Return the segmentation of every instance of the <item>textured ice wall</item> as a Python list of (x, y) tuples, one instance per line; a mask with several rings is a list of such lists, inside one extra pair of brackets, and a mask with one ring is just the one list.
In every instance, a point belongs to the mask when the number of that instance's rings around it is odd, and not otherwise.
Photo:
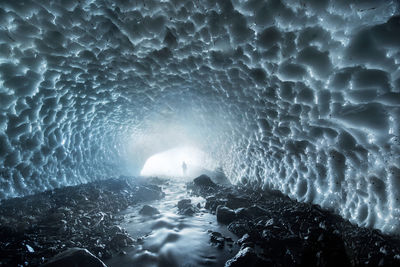
[[(79, 183), (139, 170), (147, 157), (182, 142), (194, 143), (221, 161), (226, 172), (234, 181), (262, 187), (278, 189), (296, 199), (320, 204), (359, 224), (400, 233), (400, 28), (399, 7), (396, 1), (327, 1), (323, 0), (303, 1), (177, 1), (88, 1), (48, 1), (2, 0), (0, 7), (0, 198), (13, 197), (60, 186)], [(178, 134), (163, 137), (168, 124), (172, 126)]]

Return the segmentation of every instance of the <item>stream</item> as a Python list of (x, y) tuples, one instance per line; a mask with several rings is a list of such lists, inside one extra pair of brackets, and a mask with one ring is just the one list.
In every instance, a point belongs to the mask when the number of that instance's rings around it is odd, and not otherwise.
[[(169, 266), (224, 266), (225, 262), (234, 256), (240, 248), (233, 242), (226, 242), (224, 246), (218, 246), (210, 242), (210, 232), (216, 232), (221, 233), (223, 237), (236, 241), (237, 237), (227, 230), (226, 226), (218, 223), (215, 216), (204, 209), (205, 199), (201, 197), (196, 197), (189, 195), (184, 181), (170, 181), (161, 186), (166, 195), (163, 199), (141, 203), (133, 206), (120, 213), (123, 219), (120, 226), (126, 229), (135, 240), (134, 246), (124, 250), (126, 254), (117, 255), (104, 263), (111, 267), (137, 266), (144, 267)], [(178, 201), (184, 199), (190, 199), (193, 204), (200, 207), (199, 211), (192, 216), (179, 215), (177, 205)], [(145, 204), (149, 205), (157, 209), (161, 213), (151, 216), (144, 216), (138, 213)]]

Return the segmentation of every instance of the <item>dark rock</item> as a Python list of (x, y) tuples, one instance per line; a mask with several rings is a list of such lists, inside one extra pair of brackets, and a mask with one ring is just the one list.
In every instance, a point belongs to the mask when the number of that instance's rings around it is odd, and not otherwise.
[(114, 225), (110, 227), (108, 231), (111, 235), (116, 235), (118, 233), (122, 233), (125, 231), (121, 228), (122, 227), (118, 225)]
[(207, 231), (209, 232), (211, 237), (222, 237), (222, 234), (218, 232), (210, 230)]
[(247, 247), (251, 247), (254, 248), (255, 246), (255, 242), (254, 244), (253, 239), (254, 238), (250, 237), (250, 235), (246, 233), (247, 234), (244, 234), (238, 241), (237, 239), (237, 244), (241, 246), (241, 249), (243, 249)]
[(221, 233), (212, 231), (210, 233), (210, 242), (214, 245), (215, 245), (219, 248), (223, 248), (225, 244), (225, 239), (222, 235)]
[(119, 179), (113, 179), (105, 180), (104, 185), (108, 190), (119, 192), (119, 191), (126, 190), (131, 188), (131, 186), (128, 181), (129, 177), (122, 177)]
[(181, 210), (185, 209), (191, 206), (191, 199), (183, 199), (179, 201), (177, 205), (178, 209)]
[[(218, 221), (230, 222), (226, 228), (239, 237), (243, 237), (233, 244), (235, 251), (240, 245), (242, 253), (230, 261), (229, 266), (237, 266), (244, 262), (245, 266), (256, 266), (262, 262), (266, 266), (400, 266), (399, 238), (386, 235), (379, 231), (358, 227), (340, 217), (311, 204), (297, 202), (273, 192), (254, 190), (248, 187), (224, 187), (218, 184), (214, 187), (194, 185), (192, 181), (193, 193), (199, 192), (206, 199), (205, 208), (213, 212), (217, 210)], [(84, 248), (103, 260), (119, 253), (123, 247), (132, 245), (134, 241), (121, 227), (117, 226), (121, 221), (121, 216), (116, 215), (118, 211), (149, 197), (161, 198), (163, 194), (158, 186), (135, 184), (132, 178), (128, 181), (100, 181), (78, 186), (61, 188), (27, 197), (2, 201), (0, 207), (0, 266), (22, 266), (28, 263), (33, 266), (38, 266), (68, 247), (79, 247)], [(197, 207), (188, 199), (178, 203), (179, 213), (190, 215), (198, 211)], [(210, 242), (217, 247), (229, 246), (228, 239), (215, 232), (210, 235)], [(232, 216), (228, 221), (226, 215)], [(267, 258), (272, 262), (264, 262)], [(245, 250), (251, 248), (255, 250)]]
[(272, 218), (270, 219), (265, 222), (265, 227), (269, 227), (274, 225), (275, 223), (274, 219)]
[(235, 197), (237, 196), (231, 195), (229, 194), (227, 198), (226, 206), (229, 208), (234, 209), (236, 209), (249, 206), (249, 202), (248, 199), (240, 197)]
[[(316, 233), (314, 236), (310, 236), (310, 239), (303, 258), (303, 262), (306, 264), (312, 264), (320, 266), (351, 266), (342, 238), (338, 235), (321, 229), (317, 232), (320, 232), (316, 241), (315, 240)], [(378, 266), (381, 257), (374, 262), (373, 261), (372, 266)]]
[(111, 242), (114, 246), (119, 247), (126, 247), (133, 244), (134, 242), (134, 240), (129, 236), (125, 234), (119, 233), (118, 233), (112, 238)]
[[(43, 264), (45, 259), (51, 258), (62, 251), (67, 247), (79, 247), (87, 249), (96, 256), (102, 259), (110, 258), (113, 253), (118, 253), (123, 246), (131, 245), (132, 240), (121, 227), (115, 226), (121, 222), (121, 217), (115, 214), (120, 211), (143, 200), (153, 200), (163, 198), (163, 193), (160, 187), (130, 177), (125, 179), (113, 179), (97, 181), (76, 186), (69, 186), (29, 196), (2, 201), (0, 205), (0, 266), (22, 266), (27, 262), (34, 267)], [(8, 225), (11, 229), (5, 229), (3, 225)]]
[(139, 210), (139, 214), (147, 216), (151, 216), (153, 215), (160, 214), (160, 213), (157, 209), (153, 207), (148, 205), (144, 205), (140, 211)]
[(105, 248), (102, 252), (102, 259), (108, 259), (112, 258), (112, 254), (110, 250), (106, 249)]
[(59, 254), (58, 254), (52, 258), (46, 263), (42, 267), (60, 267), (65, 266), (86, 267), (106, 267), (106, 265), (98, 258), (91, 253), (87, 249), (77, 248), (71, 248)]
[(237, 218), (237, 219), (241, 219), (245, 220), (247, 219), (251, 219), (252, 215), (250, 213), (249, 215), (248, 209), (244, 208), (239, 208), (235, 210), (235, 211)]
[(224, 203), (224, 201), (218, 199), (214, 196), (210, 196), (206, 198), (205, 208), (215, 213), (217, 206), (225, 204)]
[(221, 205), (217, 207), (216, 211), (217, 221), (224, 224), (228, 224), (235, 220), (236, 219), (236, 215), (234, 211), (224, 206)]
[(254, 205), (248, 208), (240, 208), (236, 210), (237, 216), (238, 218), (245, 219), (252, 219), (260, 217), (266, 215), (268, 212), (265, 210), (261, 208), (256, 205)]
[(200, 196), (206, 197), (219, 192), (220, 190), (224, 190), (225, 187), (222, 186), (214, 183), (209, 176), (203, 174), (203, 175), (200, 176), (196, 178), (191, 182), (187, 183), (187, 189), (189, 189), (192, 194)]
[(254, 205), (246, 209), (248, 210), (248, 211), (252, 216), (254, 218), (260, 217), (265, 215), (269, 212), (264, 209), (256, 205)]
[(211, 178), (204, 174), (194, 179), (193, 181), (196, 186), (209, 187), (215, 187), (216, 185), (211, 179)]
[(199, 211), (197, 207), (193, 206), (190, 199), (183, 199), (179, 201), (177, 205), (179, 212), (179, 214), (182, 214), (187, 216), (191, 216), (197, 212)]
[(266, 261), (258, 257), (253, 248), (249, 247), (244, 247), (246, 248), (241, 249), (234, 257), (226, 262), (225, 267), (240, 267), (244, 266), (249, 267), (256, 267), (261, 266), (259, 267), (269, 266), (269, 262)]
[(240, 245), (244, 244), (242, 243), (250, 242), (251, 238), (250, 238), (249, 234), (245, 233), (247, 234), (244, 234), (241, 238), (237, 240), (237, 243)]
[(181, 214), (188, 216), (193, 216), (197, 211), (198, 213), (198, 209), (196, 207), (192, 206), (189, 207), (183, 210)]
[(243, 236), (244, 234), (252, 232), (254, 227), (253, 223), (249, 221), (243, 220), (239, 220), (233, 222), (228, 225), (228, 230), (230, 231), (239, 237)]
[(149, 185), (147, 186), (140, 186), (136, 193), (136, 197), (140, 200), (143, 201), (147, 201), (156, 199), (160, 199), (164, 197), (165, 195), (166, 194), (162, 192), (160, 187), (154, 185), (154, 186)]

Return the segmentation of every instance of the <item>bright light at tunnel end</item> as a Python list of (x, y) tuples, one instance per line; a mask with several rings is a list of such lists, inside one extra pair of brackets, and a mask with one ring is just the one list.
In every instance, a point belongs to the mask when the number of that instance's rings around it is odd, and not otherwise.
[[(183, 146), (181, 147), (177, 147), (154, 155), (148, 158), (140, 173), (141, 176), (153, 176), (173, 178), (186, 178), (193, 177), (202, 173), (202, 171), (215, 169), (215, 165), (212, 159), (205, 153), (199, 149), (191, 146)], [(183, 168), (183, 163), (185, 163), (186, 169)]]

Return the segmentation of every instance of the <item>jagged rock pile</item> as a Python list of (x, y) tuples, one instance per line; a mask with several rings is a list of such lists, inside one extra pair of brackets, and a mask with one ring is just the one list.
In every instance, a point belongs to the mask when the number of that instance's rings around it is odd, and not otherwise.
[[(239, 187), (224, 187), (220, 185), (209, 183), (207, 178), (201, 177), (188, 184), (188, 188), (195, 194), (206, 198), (205, 208), (216, 215), (218, 222), (227, 225), (228, 229), (239, 237), (237, 243), (241, 248), (237, 255), (226, 263), (226, 266), (362, 266), (400, 266), (400, 239), (382, 234), (380, 231), (363, 228), (354, 225), (338, 216), (315, 205), (295, 201), (276, 191), (265, 192)], [(219, 237), (220, 243), (223, 247), (223, 237)]]
[(133, 240), (124, 229), (117, 225), (119, 218), (116, 213), (136, 203), (143, 201), (162, 198), (164, 194), (159, 187), (141, 182), (134, 181), (131, 177), (123, 179), (112, 179), (47, 191), (36, 195), (2, 201), (0, 208), (0, 265), (13, 266), (27, 262), (32, 266), (41, 264), (54, 255), (69, 248), (78, 247), (87, 249), (96, 256), (102, 259), (107, 259), (122, 248), (133, 244)]

